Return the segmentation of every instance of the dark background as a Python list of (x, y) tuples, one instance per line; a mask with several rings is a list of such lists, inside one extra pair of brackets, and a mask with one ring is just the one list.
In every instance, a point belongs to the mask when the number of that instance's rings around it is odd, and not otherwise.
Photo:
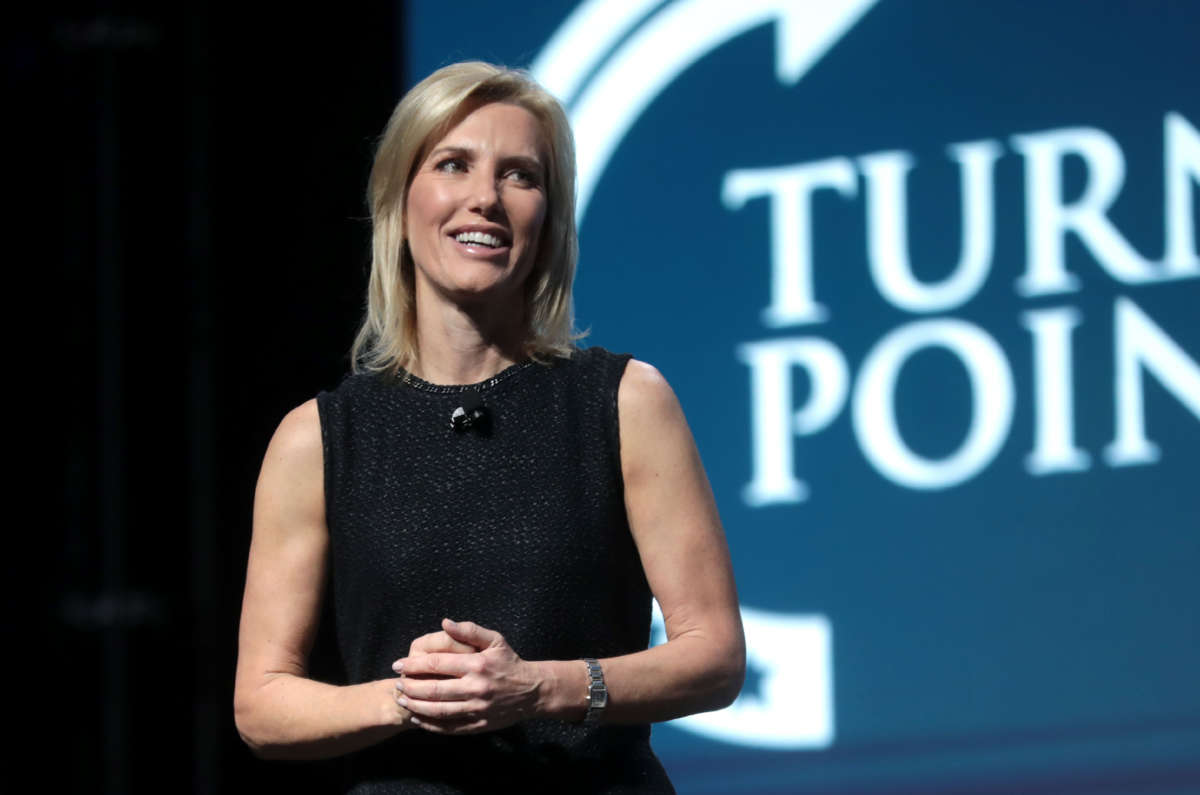
[(30, 312), (11, 346), (20, 359), (35, 359), (14, 384), (22, 410), (11, 415), (29, 454), (21, 468), (48, 469), (47, 512), (15, 523), (8, 561), (11, 696), (31, 706), (30, 744), (52, 748), (62, 764), (44, 779), (56, 792), (231, 792), (255, 787), (328, 790), (327, 764), (261, 764), (241, 745), (231, 717), (236, 638), (256, 470), (272, 430), (288, 410), (339, 381), (360, 310), (369, 253), (364, 193), (374, 144), (397, 98), (399, 11), (392, 2), (336, 6), (142, 2), (68, 3), (7, 15), (3, 36), (10, 197), (9, 242), (18, 278), (9, 282), (10, 314)]

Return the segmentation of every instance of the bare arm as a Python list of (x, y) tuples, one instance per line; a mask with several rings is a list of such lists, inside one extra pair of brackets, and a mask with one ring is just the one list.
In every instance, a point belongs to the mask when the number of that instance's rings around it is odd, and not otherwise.
[[(745, 663), (744, 640), (728, 551), (712, 494), (690, 431), (673, 391), (654, 367), (633, 360), (624, 374), (618, 395), (622, 467), (628, 520), (651, 589), (663, 610), (668, 642), (641, 652), (600, 660), (610, 696), (604, 720), (622, 723), (660, 721), (728, 705), (742, 686)], [(444, 623), (446, 637), (474, 645), (481, 653), (473, 655), (442, 653), (403, 660), (406, 703), (427, 730), (450, 733), (494, 729), (533, 715), (571, 720), (584, 717), (588, 674), (581, 660), (526, 662), (515, 656), (499, 634), (470, 623)], [(408, 673), (449, 675), (456, 679), (436, 681), (409, 679)]]
[(734, 701), (743, 684), (745, 665), (744, 637), (728, 548), (711, 489), (689, 428), (675, 394), (660, 373), (650, 365), (634, 360), (628, 365), (619, 390), (621, 457), (629, 523), (652, 592), (662, 609), (668, 642), (636, 654), (601, 661), (610, 696), (605, 719), (617, 722), (659, 721), (723, 707)]
[(291, 411), (278, 428), (267, 450), (256, 491), (253, 531), (240, 627), (234, 706), (236, 723), (243, 740), (260, 756), (274, 758), (323, 758), (343, 754), (380, 741), (402, 730), (409, 713), (395, 703), (395, 678), (345, 687), (333, 686), (307, 678), (307, 659), (315, 636), (326, 577), (328, 549), (320, 420), (314, 399)]

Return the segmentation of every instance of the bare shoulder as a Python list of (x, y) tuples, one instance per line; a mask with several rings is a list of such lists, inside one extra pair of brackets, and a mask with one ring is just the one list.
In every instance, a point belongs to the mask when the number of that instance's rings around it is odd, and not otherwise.
[(682, 420), (683, 416), (675, 393), (661, 372), (651, 364), (634, 359), (629, 361), (621, 380), (618, 392), (618, 407), (622, 427), (627, 423), (642, 425), (671, 419)]
[(289, 459), (309, 459), (315, 457), (320, 461), (322, 454), (322, 437), (319, 412), (316, 399), (309, 400), (292, 410), (284, 417), (273, 436), (268, 449), (268, 457), (277, 456)]
[(624, 373), (618, 391), (619, 430), (622, 470), (627, 489), (635, 489), (640, 483), (662, 482), (665, 475), (684, 471), (699, 472), (699, 463), (691, 432), (675, 393), (663, 375), (652, 365), (631, 359)]
[(256, 496), (256, 527), (275, 518), (289, 522), (301, 517), (310, 518), (324, 512), (324, 459), (321, 426), (316, 400), (310, 399), (291, 411), (283, 418), (268, 446), (261, 469)]

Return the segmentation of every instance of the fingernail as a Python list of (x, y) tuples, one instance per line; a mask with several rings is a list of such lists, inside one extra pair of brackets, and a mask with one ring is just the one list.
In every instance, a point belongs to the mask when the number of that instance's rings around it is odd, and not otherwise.
[(410, 719), (411, 723), (415, 725), (420, 725), (421, 721), (415, 716), (411, 716)]
[(400, 673), (403, 669), (403, 662), (399, 660), (392, 664), (392, 668), (395, 672)]
[(408, 700), (402, 697), (397, 698), (397, 703), (401, 706), (407, 708), (408, 706)]
[(405, 690), (401, 681), (397, 681), (395, 685), (395, 689), (399, 692), (403, 692)]

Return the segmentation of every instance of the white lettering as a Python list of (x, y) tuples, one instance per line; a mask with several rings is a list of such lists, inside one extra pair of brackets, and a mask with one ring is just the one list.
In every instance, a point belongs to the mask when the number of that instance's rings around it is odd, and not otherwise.
[(812, 193), (821, 188), (835, 188), (842, 196), (855, 197), (857, 189), (857, 179), (852, 165), (847, 158), (836, 158), (813, 163), (776, 168), (735, 170), (726, 174), (721, 198), (728, 209), (739, 210), (749, 199), (765, 196), (770, 198), (771, 270), (771, 304), (763, 311), (763, 322), (770, 327), (822, 322), (828, 318), (828, 310), (815, 300), (812, 275)]
[[(1124, 157), (1117, 143), (1106, 132), (1091, 128), (1071, 128), (1013, 137), (1013, 144), (1025, 157), (1026, 197), (1027, 270), (1018, 283), (1018, 291), (1027, 297), (1074, 291), (1079, 288), (1078, 278), (1066, 271), (1065, 238), (1067, 232), (1073, 232), (1111, 276), (1125, 283), (1143, 283), (1161, 279), (1162, 275), (1129, 244), (1105, 215), (1122, 188), (1125, 170)], [(1062, 162), (1069, 154), (1083, 159), (1088, 175), (1083, 195), (1073, 203), (1064, 203), (1062, 183)]]
[[(959, 484), (981, 471), (997, 454), (1007, 435), (1011, 424), (1014, 398), (1013, 378), (1001, 348), (986, 332), (967, 322), (953, 319), (939, 319), (910, 323), (893, 330), (870, 351), (863, 363), (853, 397), (853, 425), (859, 445), (870, 463), (883, 475), (898, 484), (915, 489), (943, 489)], [(972, 390), (972, 419), (966, 438), (957, 451), (941, 460), (929, 460), (914, 453), (901, 438), (894, 411), (895, 388), (900, 369), (915, 352), (931, 346), (943, 347), (958, 357), (966, 367)]]
[(1033, 452), (1026, 458), (1026, 470), (1033, 475), (1044, 475), (1060, 472), (1086, 470), (1090, 464), (1090, 456), (1074, 445), (1073, 363), (1071, 337), (1072, 331), (1082, 320), (1081, 314), (1073, 308), (1057, 308), (1025, 312), (1021, 322), (1032, 332), (1034, 341), (1034, 373), (1035, 443)]
[(1200, 274), (1200, 256), (1196, 248), (1196, 233), (1197, 217), (1193, 200), (1192, 183), (1200, 183), (1200, 133), (1179, 113), (1167, 113), (1164, 122), (1165, 202), (1166, 251), (1164, 264), (1167, 270), (1179, 277), (1194, 277)]
[[(733, 211), (758, 196), (768, 198), (771, 256), (770, 302), (762, 314), (766, 326), (775, 327), (827, 321), (830, 313), (814, 296), (813, 195), (828, 188), (851, 200), (857, 195), (856, 163), (865, 181), (867, 256), (871, 278), (883, 299), (904, 312), (923, 313), (956, 310), (980, 293), (992, 269), (996, 242), (995, 167), (1004, 150), (996, 140), (952, 144), (947, 151), (959, 171), (961, 239), (957, 262), (947, 276), (923, 282), (915, 274), (909, 236), (909, 173), (916, 166), (912, 153), (897, 150), (781, 167), (729, 171), (723, 181), (722, 202)], [(946, 489), (974, 477), (997, 456), (1012, 426), (1015, 383), (1005, 354), (987, 332), (963, 320), (938, 319), (902, 325), (881, 339), (865, 358), (852, 391), (852, 427), (865, 458), (887, 479), (912, 489)], [(1027, 264), (1016, 286), (1024, 296), (1037, 297), (1079, 290), (1080, 277), (1068, 269), (1066, 237), (1073, 234), (1111, 278), (1132, 285), (1200, 277), (1195, 190), (1200, 181), (1200, 131), (1178, 112), (1164, 116), (1164, 257), (1150, 262), (1133, 248), (1107, 215), (1125, 184), (1125, 159), (1120, 147), (1106, 132), (1092, 128), (1066, 128), (1014, 136), (1011, 144), (1024, 156)], [(796, 438), (824, 430), (842, 410), (851, 390), (849, 369), (838, 347), (826, 339), (807, 337), (752, 342), (739, 347), (738, 357), (750, 367), (753, 474), (742, 495), (752, 507), (801, 502), (809, 498), (809, 485), (796, 474)], [(1149, 372), (1186, 407), (1200, 418), (1200, 366), (1128, 298), (1118, 298), (1114, 307), (1115, 433), (1103, 456), (1112, 467), (1156, 462), (1160, 450), (1146, 435), (1142, 371)], [(1089, 470), (1092, 456), (1076, 442), (1073, 335), (1083, 318), (1077, 308), (1059, 307), (1025, 311), (1020, 321), (1032, 336), (1033, 440), (1024, 467), (1033, 476)], [(971, 384), (971, 416), (965, 439), (951, 454), (931, 459), (915, 452), (903, 438), (895, 412), (898, 377), (909, 357), (933, 345), (947, 349), (964, 364)], [(1065, 197), (1064, 169), (1072, 157), (1081, 163), (1085, 174), (1078, 196)], [(812, 386), (800, 407), (794, 406), (793, 383), (800, 370)]]
[[(794, 475), (792, 434), (812, 434), (827, 426), (840, 411), (845, 402), (849, 379), (847, 365), (839, 350), (828, 341), (817, 338), (787, 338), (741, 345), (738, 356), (751, 368), (751, 396), (753, 463), (753, 478), (744, 491), (744, 500), (753, 507), (782, 503), (795, 503), (807, 499), (808, 486)], [(809, 396), (804, 407), (793, 409), (792, 385), (793, 367), (804, 367), (811, 385)]]
[(1200, 366), (1191, 358), (1131, 300), (1122, 297), (1117, 299), (1114, 310), (1115, 360), (1114, 396), (1116, 409), (1116, 435), (1114, 441), (1105, 448), (1104, 455), (1110, 466), (1122, 466), (1155, 463), (1160, 457), (1158, 446), (1147, 438), (1141, 373), (1143, 369), (1149, 372), (1200, 420)]
[(910, 262), (908, 235), (906, 175), (913, 165), (913, 158), (905, 152), (886, 152), (860, 157), (859, 163), (867, 182), (868, 251), (871, 275), (879, 292), (896, 307), (911, 312), (945, 311), (960, 306), (976, 294), (989, 274), (994, 247), (993, 164), (1002, 152), (1000, 146), (991, 140), (950, 146), (950, 156), (960, 163), (962, 203), (962, 242), (958, 264), (951, 274), (937, 284), (923, 284), (914, 276)]

